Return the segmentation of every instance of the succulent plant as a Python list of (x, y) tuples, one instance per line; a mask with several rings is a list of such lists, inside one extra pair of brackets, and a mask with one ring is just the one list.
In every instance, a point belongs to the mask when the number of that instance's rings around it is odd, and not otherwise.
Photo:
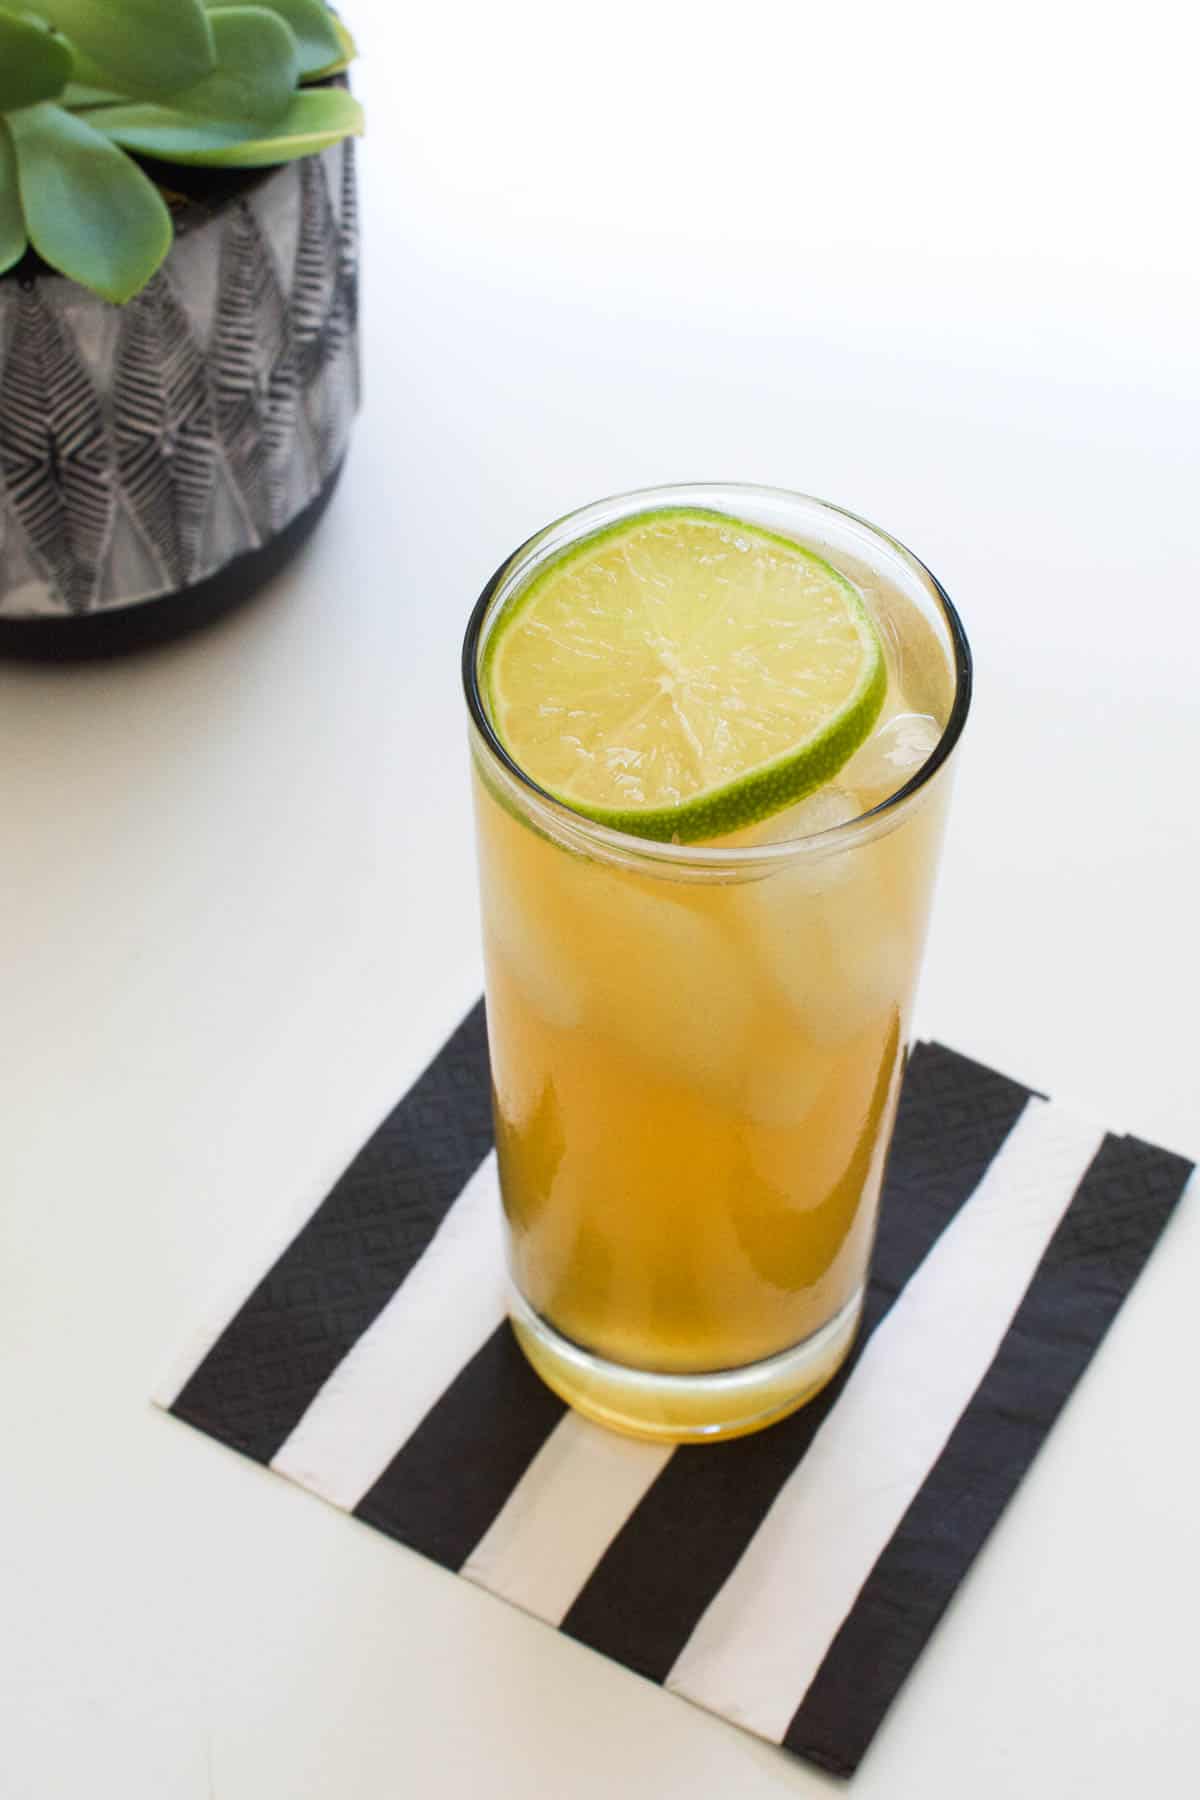
[(362, 111), (344, 86), (311, 85), (343, 70), (355, 53), (351, 35), (323, 0), (37, 0), (31, 6), (0, 0), (0, 273), (16, 264), (31, 245), (45, 263), (109, 301), (121, 303), (140, 291), (161, 264), (173, 240), (171, 214), (158, 185), (139, 159), (216, 167), (253, 167), (281, 163), (316, 152), (362, 129)]

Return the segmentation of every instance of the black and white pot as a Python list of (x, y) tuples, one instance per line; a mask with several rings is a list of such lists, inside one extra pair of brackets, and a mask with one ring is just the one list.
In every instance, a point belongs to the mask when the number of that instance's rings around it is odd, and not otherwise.
[(358, 401), (358, 242), (354, 142), (349, 139), (322, 154), (273, 169), (215, 177), (209, 172), (158, 171), (175, 213), (176, 239), (165, 264), (144, 291), (121, 308), (111, 305), (29, 259), (0, 280), (0, 651), (57, 656), (104, 653), (171, 636), (246, 599), (286, 562), (314, 526), (338, 479)]

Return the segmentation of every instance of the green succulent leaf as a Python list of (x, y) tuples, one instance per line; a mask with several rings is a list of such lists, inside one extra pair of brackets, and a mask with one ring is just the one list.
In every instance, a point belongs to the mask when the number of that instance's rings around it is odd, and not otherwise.
[(238, 121), (202, 120), (163, 106), (132, 106), (98, 109), (87, 116), (93, 126), (127, 149), (151, 157), (200, 166), (256, 167), (284, 163), (322, 150), (348, 136), (362, 134), (363, 117), (360, 105), (345, 89), (303, 89), (294, 95), (282, 119), (268, 132), (250, 136)]
[[(301, 78), (307, 78), (323, 71), (343, 54), (333, 16), (322, 0), (261, 0), (291, 31), (299, 48)], [(215, 28), (219, 14), (241, 4), (245, 0), (203, 0)]]
[(33, 20), (0, 10), (0, 113), (52, 99), (60, 93), (71, 76), (73, 64), (70, 49), (64, 41)]
[(170, 213), (154, 184), (127, 156), (83, 119), (47, 102), (11, 114), (7, 122), (15, 145), (19, 191), (30, 242), (48, 264), (109, 301), (122, 303), (142, 288), (167, 255), (173, 237)]
[(333, 17), (334, 28), (339, 41), (338, 59), (315, 72), (314, 78), (324, 78), (344, 71), (357, 58), (358, 52), (356, 43), (350, 31), (339, 17)]
[(0, 117), (0, 273), (13, 266), (25, 253), (28, 240), (18, 186), (16, 151), (5, 121)]
[(125, 96), (109, 88), (94, 87), (79, 81), (70, 81), (59, 97), (60, 104), (71, 109), (76, 109), (108, 104), (123, 103)]
[(72, 41), (78, 78), (90, 85), (114, 87), (126, 95), (158, 100), (199, 81), (214, 69), (216, 58), (212, 29), (200, 0), (36, 0), (36, 7)]
[(170, 97), (173, 109), (207, 118), (234, 120), (256, 128), (273, 125), (283, 116), (300, 77), (299, 49), (291, 30), (273, 10), (257, 6), (235, 6), (214, 13), (211, 20), (218, 60), (216, 69), (198, 83)]

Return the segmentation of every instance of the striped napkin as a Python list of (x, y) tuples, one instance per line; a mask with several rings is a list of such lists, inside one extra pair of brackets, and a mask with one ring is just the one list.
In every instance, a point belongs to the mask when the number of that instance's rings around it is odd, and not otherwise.
[(933, 1042), (916, 1045), (905, 1077), (862, 1330), (848, 1364), (814, 1402), (771, 1430), (722, 1445), (673, 1449), (613, 1436), (569, 1411), (528, 1369), (507, 1328), (482, 1004), (474, 1009), (235, 1311), (223, 1311), (158, 1398), (175, 1415), (649, 1679), (836, 1773), (850, 1774), (1144, 1265), (1192, 1171), (1183, 1158), (1102, 1126)]

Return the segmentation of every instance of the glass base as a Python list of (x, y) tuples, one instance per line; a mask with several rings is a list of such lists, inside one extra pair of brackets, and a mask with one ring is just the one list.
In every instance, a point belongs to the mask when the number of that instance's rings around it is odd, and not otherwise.
[(612, 1430), (658, 1442), (705, 1442), (749, 1434), (780, 1420), (812, 1399), (839, 1369), (852, 1344), (861, 1311), (862, 1289), (819, 1331), (787, 1351), (742, 1368), (698, 1375), (672, 1375), (641, 1371), (597, 1357), (558, 1333), (514, 1291), (510, 1298), (510, 1315), (515, 1334), (529, 1362), (549, 1387), (576, 1410)]

